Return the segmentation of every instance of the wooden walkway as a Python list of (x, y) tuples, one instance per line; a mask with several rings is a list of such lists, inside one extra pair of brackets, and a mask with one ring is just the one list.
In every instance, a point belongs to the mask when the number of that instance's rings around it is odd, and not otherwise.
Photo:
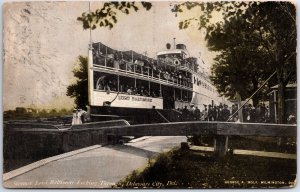
[[(278, 158), (285, 159), (297, 159), (297, 155), (295, 154), (284, 153), (274, 152), (258, 151), (248, 150), (234, 149), (233, 152), (233, 154), (238, 155), (258, 156), (261, 157)], [(202, 151), (213, 152), (214, 150), (214, 148), (213, 147), (197, 146), (190, 146), (190, 150), (195, 151)]]

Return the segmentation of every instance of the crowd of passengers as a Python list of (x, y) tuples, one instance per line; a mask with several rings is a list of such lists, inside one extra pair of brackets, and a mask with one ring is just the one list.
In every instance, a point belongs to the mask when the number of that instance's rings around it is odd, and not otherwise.
[[(149, 92), (149, 89), (141, 85), (136, 87), (128, 85), (123, 83), (124, 84), (120, 84), (120, 87), (119, 92), (121, 93), (125, 93), (129, 95), (135, 95), (149, 97), (161, 97), (161, 94), (159, 90), (157, 91), (155, 91)], [(116, 92), (118, 91), (117, 87), (118, 87), (117, 81), (115, 80), (111, 80), (113, 81), (109, 81), (104, 85), (103, 85), (100, 83), (97, 88), (99, 90), (103, 90), (107, 92)]]
[[(181, 112), (182, 114), (182, 119), (186, 121), (200, 120), (204, 121), (238, 121), (238, 113), (235, 113), (238, 109), (238, 106), (236, 104), (232, 105), (231, 109), (229, 109), (228, 105), (224, 104), (221, 104), (217, 106), (215, 105), (213, 106), (209, 104), (210, 105), (204, 105), (204, 109), (202, 111), (197, 107), (192, 106), (189, 110), (186, 105), (184, 108), (178, 108), (177, 110)], [(242, 108), (243, 122), (262, 123), (268, 123), (270, 120), (270, 116), (269, 109), (268, 105), (266, 108), (265, 104), (261, 103), (262, 104), (259, 104), (255, 107), (250, 104), (246, 105)], [(234, 116), (229, 120), (229, 119), (234, 113)]]
[[(114, 54), (110, 58), (106, 58), (106, 66), (109, 67), (124, 70), (141, 74), (148, 76), (170, 81), (181, 85), (188, 86), (192, 87), (190, 76), (185, 72), (178, 70), (177, 67), (167, 64), (169, 62), (165, 62), (162, 60), (158, 60), (160, 61), (147, 59), (135, 60), (132, 64), (132, 62), (125, 59), (122, 59), (118, 58), (118, 54)], [(95, 58), (94, 56), (94, 63), (104, 65), (105, 61), (104, 62), (105, 58), (96, 56)], [(192, 68), (193, 64), (187, 63), (185, 67)], [(182, 59), (181, 62), (183, 63)]]

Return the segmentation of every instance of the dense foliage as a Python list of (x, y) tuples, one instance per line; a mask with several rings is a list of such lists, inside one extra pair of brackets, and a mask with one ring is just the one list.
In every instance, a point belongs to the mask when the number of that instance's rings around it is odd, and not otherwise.
[(75, 68), (73, 71), (74, 77), (76, 78), (76, 82), (75, 83), (68, 86), (67, 89), (67, 96), (69, 96), (73, 98), (75, 98), (75, 103), (77, 107), (77, 108), (86, 109), (86, 107), (88, 104), (88, 61), (87, 57), (81, 56), (79, 56), (78, 59), (78, 68)]
[[(289, 2), (241, 2), (193, 3), (187, 2), (175, 5), (173, 11), (177, 14), (196, 7), (201, 8), (198, 16), (180, 22), (178, 26), (182, 29), (188, 28), (195, 21), (200, 29), (206, 28), (206, 37), (208, 48), (213, 51), (218, 51), (220, 54), (216, 57), (212, 69), (212, 74), (211, 78), (217, 89), (220, 94), (233, 99), (237, 92), (245, 99), (248, 97), (275, 71), (277, 77), (268, 82), (269, 87), (279, 84), (279, 90), (278, 107), (279, 115), (279, 122), (281, 123), (285, 121), (284, 106), (285, 99), (284, 90), (287, 84), (296, 81), (296, 10), (294, 5)], [(255, 105), (260, 100), (264, 100), (268, 89), (265, 88), (253, 98)], [(217, 12), (222, 12), (223, 18), (221, 21), (213, 22), (212, 15)]]
[(97, 9), (96, 11), (92, 12), (82, 13), (81, 17), (78, 17), (77, 20), (82, 22), (83, 28), (86, 29), (96, 29), (98, 25), (98, 27), (107, 27), (110, 29), (117, 23), (119, 15), (122, 14), (130, 14), (130, 12), (134, 11), (136, 12), (142, 8), (143, 9), (150, 10), (152, 6), (152, 4), (148, 2), (121, 2), (113, 1), (111, 2), (105, 2), (103, 5), (101, 9)]
[[(188, 151), (184, 152), (179, 150), (175, 150), (170, 152), (161, 154), (156, 158), (154, 162), (150, 161), (148, 166), (143, 171), (135, 171), (124, 179), (116, 184), (115, 188), (201, 188), (274, 188), (287, 187), (295, 184), (296, 160), (287, 159), (271, 158), (252, 156), (243, 156), (229, 155), (223, 158), (217, 159), (207, 153)], [(267, 183), (267, 181), (281, 181), (274, 184)]]

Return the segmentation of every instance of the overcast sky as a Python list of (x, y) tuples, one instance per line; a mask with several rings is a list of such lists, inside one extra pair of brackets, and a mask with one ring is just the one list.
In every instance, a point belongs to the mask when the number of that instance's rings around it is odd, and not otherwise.
[[(22, 2), (18, 3), (6, 4), (3, 9), (4, 25), (4, 71), (3, 100), (4, 110), (16, 108), (16, 106), (33, 107), (62, 108), (60, 107), (70, 108), (73, 104), (73, 100), (65, 96), (67, 86), (74, 81), (72, 71), (79, 55), (87, 55), (90, 34), (88, 30), (83, 30), (81, 23), (75, 19), (89, 9), (89, 2)], [(110, 30), (106, 28), (97, 29), (92, 31), (92, 42), (101, 42), (117, 50), (133, 50), (140, 53), (147, 51), (149, 57), (155, 57), (156, 53), (166, 48), (166, 43), (171, 43), (173, 46), (173, 38), (176, 38), (176, 43), (182, 43), (186, 44), (191, 56), (201, 57), (206, 64), (201, 66), (209, 70), (215, 54), (208, 51), (205, 44), (203, 31), (199, 31), (195, 26), (185, 30), (178, 30), (178, 22), (184, 18), (196, 16), (197, 10), (176, 17), (171, 11), (170, 2), (154, 3), (150, 11), (143, 10), (129, 15), (120, 16), (118, 22), (114, 28)], [(92, 1), (91, 6), (92, 10), (99, 8), (101, 4)]]

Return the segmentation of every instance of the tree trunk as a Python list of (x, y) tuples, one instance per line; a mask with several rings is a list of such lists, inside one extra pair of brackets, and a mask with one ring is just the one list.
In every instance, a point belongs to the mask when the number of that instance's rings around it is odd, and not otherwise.
[(253, 106), (257, 107), (256, 106), (259, 104), (259, 97), (256, 95), (255, 94), (252, 98)]
[[(259, 103), (260, 96), (259, 98), (258, 93), (256, 93), (252, 98), (253, 106), (255, 106), (256, 107)], [(257, 91), (258, 87), (258, 82), (256, 78), (252, 78), (253, 90), (253, 92), (251, 94), (256, 91)]]
[(281, 81), (279, 81), (278, 88), (278, 105), (277, 103), (278, 122), (279, 124), (286, 123), (285, 105), (285, 84)]

